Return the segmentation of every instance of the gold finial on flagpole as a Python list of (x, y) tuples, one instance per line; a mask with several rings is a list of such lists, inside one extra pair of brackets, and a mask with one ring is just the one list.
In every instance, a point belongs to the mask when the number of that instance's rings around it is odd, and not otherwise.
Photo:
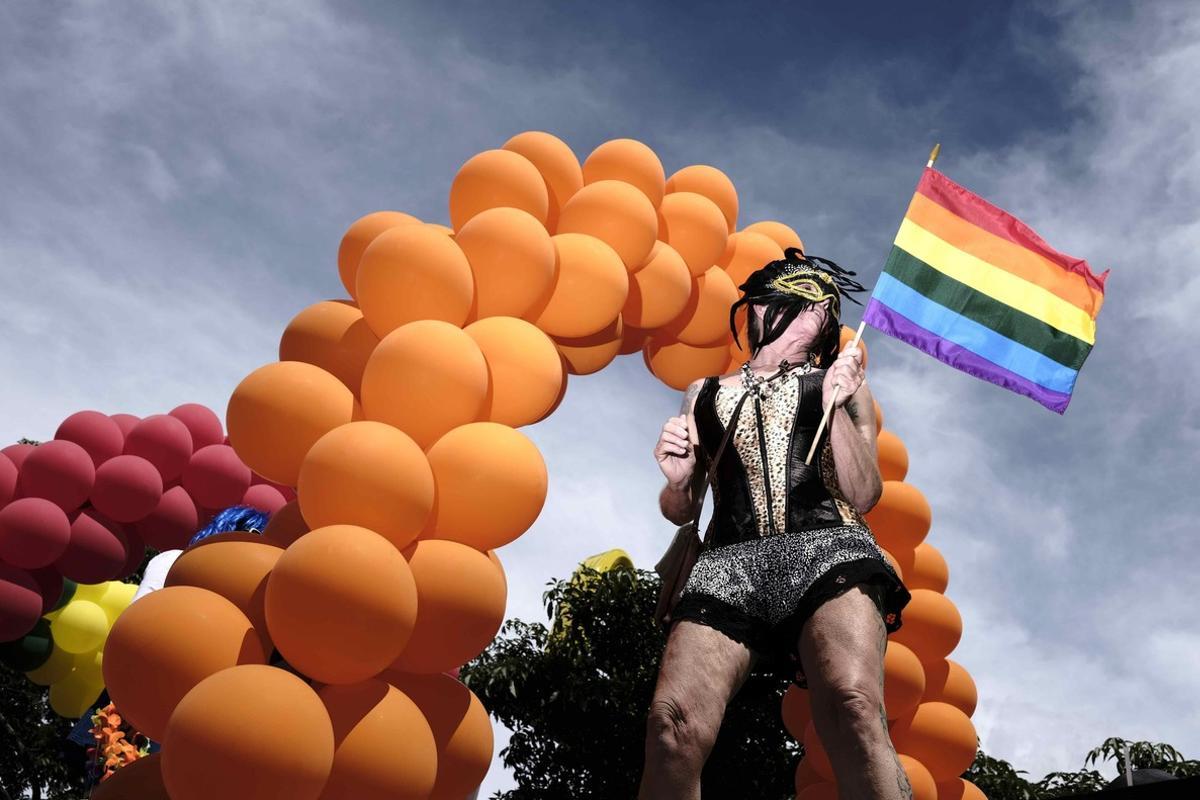
[(931, 151), (929, 159), (927, 163), (927, 168), (932, 168), (940, 152), (940, 143), (935, 143), (935, 144)]

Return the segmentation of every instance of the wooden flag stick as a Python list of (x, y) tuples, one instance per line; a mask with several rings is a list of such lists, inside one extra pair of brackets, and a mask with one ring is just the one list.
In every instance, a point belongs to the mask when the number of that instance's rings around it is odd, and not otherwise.
[(929, 159), (927, 163), (927, 168), (932, 168), (940, 152), (940, 143), (935, 143), (935, 144), (931, 151)]
[[(805, 461), (805, 465), (810, 465), (811, 460), (830, 417), (835, 404), (840, 392), (840, 386), (836, 386), (832, 396), (824, 411), (824, 413), (811, 445)], [(860, 324), (852, 341), (848, 347), (857, 347), (860, 340), (866, 324), (864, 319)]]

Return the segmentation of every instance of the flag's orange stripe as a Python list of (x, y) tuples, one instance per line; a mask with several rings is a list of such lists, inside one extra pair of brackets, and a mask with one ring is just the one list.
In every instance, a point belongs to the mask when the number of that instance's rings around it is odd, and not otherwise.
[(905, 218), (957, 248), (1025, 280), (1038, 285), (1067, 302), (1081, 309), (1094, 319), (1099, 311), (1104, 295), (1076, 275), (1049, 261), (1039, 254), (983, 229), (962, 218), (920, 193), (915, 193)]

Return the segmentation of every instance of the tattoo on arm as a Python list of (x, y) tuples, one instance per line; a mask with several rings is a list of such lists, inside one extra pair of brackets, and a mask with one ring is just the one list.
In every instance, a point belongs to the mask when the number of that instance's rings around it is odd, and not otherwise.
[(689, 386), (684, 395), (680, 412), (680, 415), (686, 417), (692, 410), (695, 399), (699, 392), (699, 388), (698, 384), (694, 383)]

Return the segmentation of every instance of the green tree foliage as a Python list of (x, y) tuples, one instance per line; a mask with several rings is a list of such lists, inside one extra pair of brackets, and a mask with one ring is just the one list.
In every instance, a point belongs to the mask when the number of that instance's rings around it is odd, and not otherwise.
[[(501, 800), (549, 800), (553, 798), (629, 798), (635, 796), (642, 769), (646, 720), (665, 637), (652, 618), (660, 583), (655, 573), (618, 569), (600, 573), (583, 568), (574, 580), (552, 580), (544, 597), (550, 625), (509, 620), (489, 649), (462, 670), (462, 678), (494, 716), (513, 731), (508, 747), (501, 754), (519, 786), (492, 796)], [(793, 795), (794, 770), (803, 750), (785, 731), (780, 716), (780, 702), (788, 682), (772, 676), (753, 675), (732, 703), (702, 779), (705, 797), (789, 798)]]
[(48, 707), (48, 689), (33, 684), (22, 674), (0, 663), (0, 728), (6, 740), (6, 746), (0, 749), (0, 800), (16, 800), (27, 797), (37, 800), (74, 800), (87, 797), (83, 748), (66, 739), (75, 721), (60, 718)]

